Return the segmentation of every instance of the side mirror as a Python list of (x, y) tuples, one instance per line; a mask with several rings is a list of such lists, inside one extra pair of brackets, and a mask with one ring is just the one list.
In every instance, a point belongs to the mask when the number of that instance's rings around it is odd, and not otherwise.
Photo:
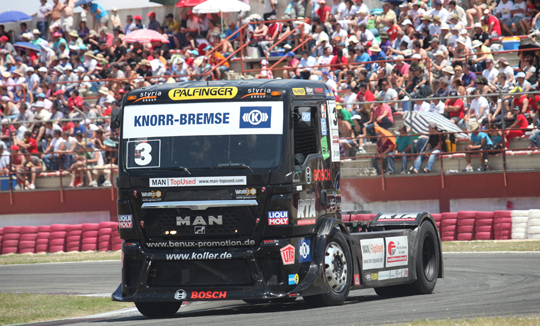
[(113, 109), (111, 115), (111, 121), (110, 126), (112, 129), (116, 129), (120, 128), (121, 124), (121, 109), (117, 108), (119, 109)]

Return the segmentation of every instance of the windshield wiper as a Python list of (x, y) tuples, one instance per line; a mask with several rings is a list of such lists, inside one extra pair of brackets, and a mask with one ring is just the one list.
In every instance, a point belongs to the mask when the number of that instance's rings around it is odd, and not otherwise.
[(254, 172), (251, 167), (247, 165), (244, 163), (235, 163), (230, 162), (226, 163), (218, 164), (218, 168), (239, 168), (248, 169), (252, 172)]
[(192, 174), (188, 168), (181, 166), (180, 166), (175, 168), (176, 167), (161, 168), (158, 170), (172, 170), (176, 171), (177, 170), (181, 170), (186, 172), (191, 175)]

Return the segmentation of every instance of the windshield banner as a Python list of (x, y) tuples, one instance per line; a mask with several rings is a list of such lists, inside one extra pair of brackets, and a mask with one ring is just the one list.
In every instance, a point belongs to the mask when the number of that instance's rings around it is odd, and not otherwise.
[(204, 103), (176, 104), (167, 104), (150, 106), (129, 106), (124, 108), (123, 138), (158, 137), (194, 136), (223, 135), (283, 134), (283, 102), (244, 102)]

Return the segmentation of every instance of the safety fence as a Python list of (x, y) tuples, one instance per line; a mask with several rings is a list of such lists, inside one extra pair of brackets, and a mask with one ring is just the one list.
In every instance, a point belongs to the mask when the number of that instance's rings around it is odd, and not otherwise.
[(122, 241), (119, 236), (118, 229), (118, 222), (109, 222), (105, 222), (68, 225), (70, 224), (55, 224), (48, 226), (6, 226), (0, 229), (0, 253), (7, 254), (17, 253), (21, 254), (28, 253), (48, 253), (82, 251), (113, 251), (120, 250), (122, 245)]

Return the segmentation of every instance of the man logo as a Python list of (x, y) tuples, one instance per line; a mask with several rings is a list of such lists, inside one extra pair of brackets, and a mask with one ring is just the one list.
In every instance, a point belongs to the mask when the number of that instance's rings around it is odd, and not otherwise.
[(241, 118), (240, 123), (240, 128), (271, 128), (271, 107), (240, 107), (240, 114)]
[(174, 299), (177, 300), (184, 300), (187, 296), (187, 295), (186, 291), (185, 291), (181, 289), (180, 289), (178, 290), (177, 290), (174, 296)]
[(194, 228), (195, 234), (205, 234), (205, 226), (195, 226)]

